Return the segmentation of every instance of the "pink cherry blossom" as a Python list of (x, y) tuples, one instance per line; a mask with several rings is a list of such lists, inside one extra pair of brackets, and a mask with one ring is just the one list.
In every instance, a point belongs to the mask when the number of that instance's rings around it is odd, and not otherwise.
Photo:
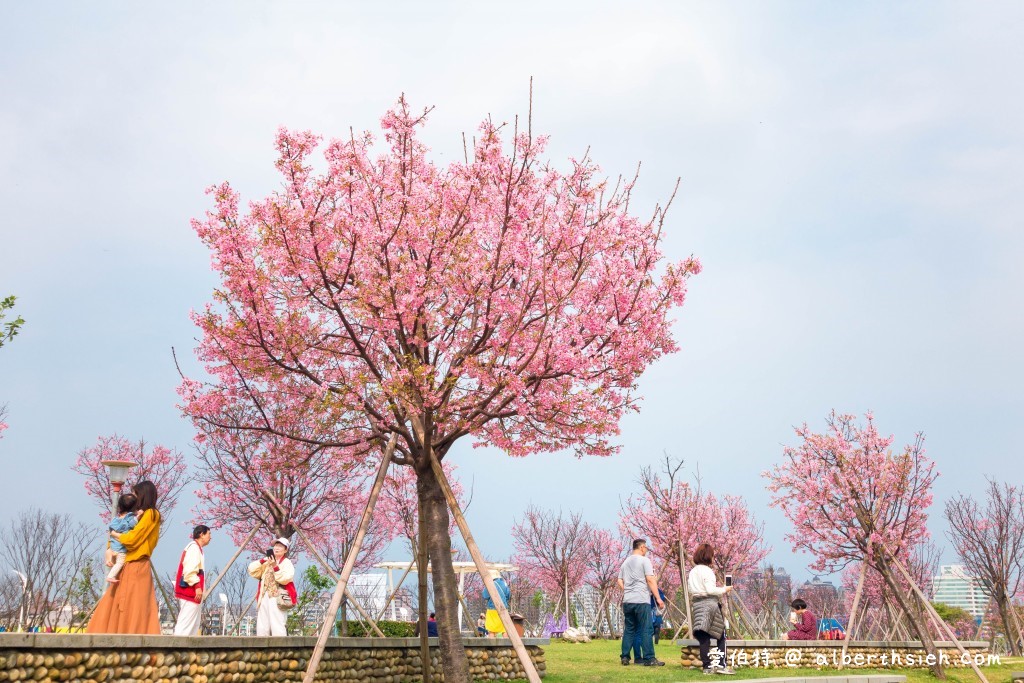
[(133, 484), (143, 480), (151, 480), (159, 491), (157, 505), (165, 521), (171, 516), (181, 492), (193, 477), (183, 454), (178, 450), (159, 445), (149, 446), (144, 439), (133, 441), (115, 434), (110, 436), (98, 438), (96, 445), (82, 449), (71, 469), (84, 477), (86, 492), (100, 508), (102, 518), (109, 518), (111, 510), (111, 485), (107, 468), (101, 462), (105, 460), (131, 461), (138, 464), (128, 470), (124, 491), (130, 491)]

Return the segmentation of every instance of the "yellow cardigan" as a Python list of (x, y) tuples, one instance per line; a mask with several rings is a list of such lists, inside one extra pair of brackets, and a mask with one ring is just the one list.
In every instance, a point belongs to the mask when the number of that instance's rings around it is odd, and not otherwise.
[(129, 562), (151, 556), (158, 542), (159, 537), (160, 517), (159, 513), (154, 509), (145, 511), (141, 514), (135, 527), (119, 536), (119, 540), (127, 549), (125, 561)]

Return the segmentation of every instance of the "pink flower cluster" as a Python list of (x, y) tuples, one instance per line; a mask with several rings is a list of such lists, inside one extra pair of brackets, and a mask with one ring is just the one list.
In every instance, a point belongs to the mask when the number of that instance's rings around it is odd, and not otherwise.
[(869, 412), (863, 425), (857, 424), (855, 416), (832, 412), (827, 422), (828, 429), (823, 433), (814, 433), (805, 425), (795, 430), (802, 443), (784, 449), (785, 461), (764, 475), (773, 494), (772, 505), (780, 509), (795, 527), (787, 537), (795, 550), (805, 550), (815, 558), (812, 568), (819, 571), (831, 571), (861, 560), (873, 562), (881, 556), (906, 557), (911, 550), (928, 538), (926, 526), (927, 510), (932, 502), (931, 489), (937, 475), (933, 464), (925, 455), (923, 434), (918, 434), (913, 443), (898, 451), (892, 449), (893, 436), (881, 437)]
[[(669, 312), (684, 301), (687, 278), (701, 270), (697, 259), (665, 264), (659, 249), (664, 210), (641, 222), (628, 212), (633, 182), (607, 183), (590, 160), (575, 161), (565, 174), (540, 161), (545, 140), (518, 133), (504, 141), (501, 126), (484, 122), (469, 160), (442, 168), (433, 164), (416, 134), (425, 121), (402, 101), (382, 119), (385, 149), (378, 154), (368, 133), (330, 142), (324, 148), (325, 169), (317, 173), (310, 160), (321, 139), (310, 132), (278, 131), (276, 164), (284, 182), (281, 191), (241, 209), (239, 196), (227, 183), (209, 189), (216, 206), (194, 225), (222, 279), (212, 304), (193, 316), (203, 335), (198, 354), (215, 380), (213, 386), (186, 379), (179, 388), (186, 413), (203, 420), (239, 398), (258, 405), (289, 405), (296, 411), (252, 412), (238, 428), (270, 431), (288, 438), (341, 448), (378, 443), (390, 433), (400, 434), (400, 453), (431, 447), (440, 455), (465, 434), (517, 456), (572, 447), (580, 454), (610, 455), (621, 415), (636, 408), (635, 382), (644, 369), (663, 354), (675, 351)], [(316, 436), (305, 433), (297, 416), (319, 415)]]

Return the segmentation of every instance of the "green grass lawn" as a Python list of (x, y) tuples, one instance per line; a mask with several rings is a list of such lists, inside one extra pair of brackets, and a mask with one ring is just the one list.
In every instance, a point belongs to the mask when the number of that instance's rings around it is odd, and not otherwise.
[[(738, 670), (736, 676), (705, 676), (700, 670), (683, 668), (680, 663), (680, 648), (664, 641), (656, 647), (657, 657), (667, 663), (664, 667), (621, 666), (619, 659), (620, 641), (596, 640), (583, 645), (558, 641), (545, 648), (547, 667), (545, 683), (603, 683), (607, 681), (649, 683), (720, 680), (724, 683), (730, 679), (765, 678), (795, 676), (890, 673), (895, 670), (846, 669), (842, 672), (801, 668), (784, 668), (768, 669), (748, 667)], [(1024, 670), (1024, 660), (1004, 658), (1001, 665), (982, 668), (990, 683), (1010, 683), (1010, 672)], [(937, 679), (926, 669), (902, 669), (894, 672), (908, 676), (908, 683), (935, 683)], [(972, 670), (947, 668), (948, 680), (954, 683), (969, 683), (978, 680)]]

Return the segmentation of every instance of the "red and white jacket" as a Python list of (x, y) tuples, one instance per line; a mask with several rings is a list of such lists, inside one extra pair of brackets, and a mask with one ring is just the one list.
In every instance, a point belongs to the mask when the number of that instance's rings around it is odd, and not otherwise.
[(204, 554), (202, 547), (196, 542), (192, 541), (185, 548), (180, 559), (176, 577), (174, 594), (179, 599), (199, 604), (202, 600), (196, 596), (197, 589), (205, 589)]

